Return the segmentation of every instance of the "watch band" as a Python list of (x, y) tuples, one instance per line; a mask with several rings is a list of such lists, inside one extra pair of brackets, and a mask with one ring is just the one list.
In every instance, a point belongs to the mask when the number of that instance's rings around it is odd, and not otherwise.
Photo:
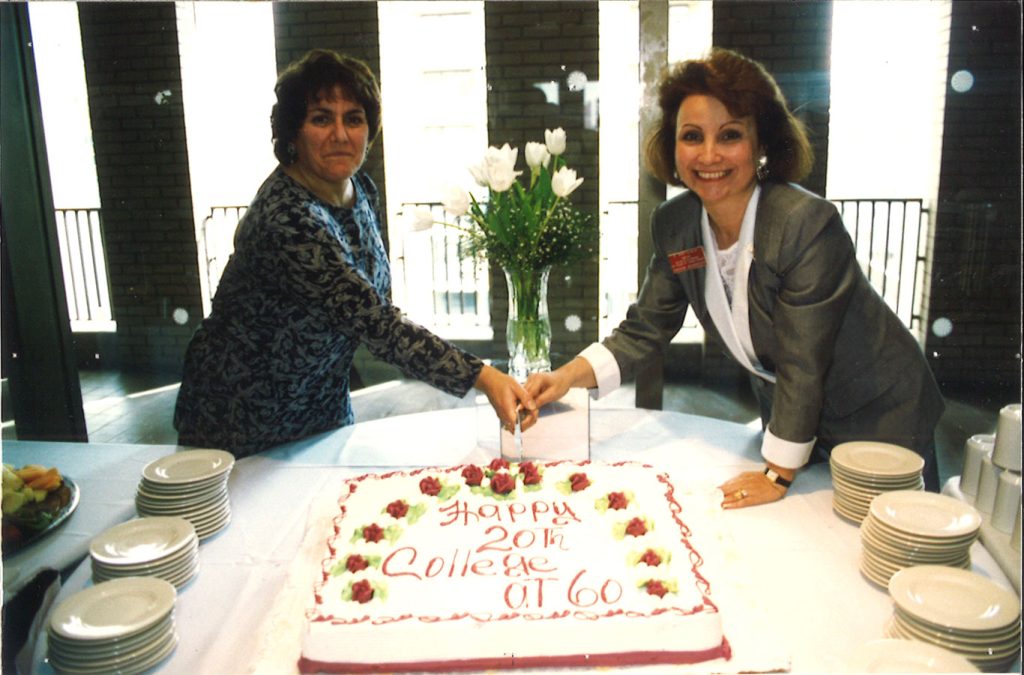
[(779, 485), (785, 488), (789, 488), (792, 482), (784, 478), (775, 471), (769, 467), (765, 467), (764, 473), (770, 481)]

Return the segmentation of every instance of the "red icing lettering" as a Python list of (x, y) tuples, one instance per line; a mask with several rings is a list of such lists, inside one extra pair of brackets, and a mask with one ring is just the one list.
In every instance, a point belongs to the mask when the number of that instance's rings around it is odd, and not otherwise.
[[(387, 556), (383, 562), (381, 569), (382, 573), (386, 576), (398, 577), (399, 576), (411, 576), (417, 579), (423, 578), (418, 574), (411, 571), (401, 571), (403, 563), (401, 560), (396, 560), (400, 554), (405, 554), (409, 558), (404, 564), (406, 568), (410, 567), (415, 561), (417, 556), (416, 550), (411, 547), (400, 547)], [(399, 570), (392, 570), (391, 566), (393, 561)]]
[(552, 523), (556, 525), (565, 525), (571, 521), (581, 522), (572, 509), (567, 503), (563, 502), (561, 507), (556, 503), (551, 503), (556, 517), (552, 518)]
[(506, 552), (511, 550), (511, 546), (500, 546), (508, 537), (508, 531), (502, 526), (496, 525), (490, 527), (484, 532), (485, 536), (495, 532), (498, 534), (492, 539), (487, 541), (476, 549), (477, 553), (488, 550)]

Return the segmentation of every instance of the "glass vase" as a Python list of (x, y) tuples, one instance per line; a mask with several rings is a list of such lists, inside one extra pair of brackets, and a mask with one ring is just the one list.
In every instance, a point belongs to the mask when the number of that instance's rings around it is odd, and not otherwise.
[(509, 309), (506, 336), (509, 353), (509, 374), (522, 383), (530, 373), (550, 370), (551, 365), (550, 358), (551, 330), (547, 304), (547, 290), (550, 267), (539, 269), (504, 269), (509, 295)]

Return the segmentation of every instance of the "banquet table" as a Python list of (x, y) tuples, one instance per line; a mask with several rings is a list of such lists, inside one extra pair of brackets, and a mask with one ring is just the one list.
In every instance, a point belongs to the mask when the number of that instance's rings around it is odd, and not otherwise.
[[(338, 494), (342, 479), (364, 473), (414, 467), (488, 462), (499, 453), (497, 422), (488, 406), (478, 406), (400, 416), (361, 423), (237, 461), (229, 480), (232, 523), (200, 546), (201, 567), (198, 576), (179, 591), (174, 614), (180, 641), (172, 656), (153, 671), (160, 673), (199, 673), (296, 672), (301, 616), (281, 617), (284, 598), (315, 505)], [(733, 659), (695, 668), (723, 672), (790, 670), (794, 672), (836, 672), (865, 643), (882, 637), (894, 608), (886, 590), (872, 584), (859, 572), (859, 526), (836, 515), (831, 506), (832, 491), (828, 465), (820, 464), (803, 470), (785, 500), (755, 508), (710, 512), (703, 537), (706, 544), (704, 573), (710, 576)], [(667, 471), (681, 491), (707, 492), (739, 471), (760, 469), (760, 429), (681, 413), (635, 409), (591, 409), (589, 419), (590, 457), (599, 461), (637, 460)], [(119, 499), (131, 501), (143, 458), (174, 452), (174, 446), (124, 446), (108, 450), (113, 456), (136, 450), (134, 465), (118, 465), (118, 479), (108, 487)], [(971, 548), (973, 570), (1011, 589), (1007, 576), (978, 541)], [(57, 603), (91, 584), (89, 560), (85, 559), (63, 584)], [(53, 673), (45, 660), (46, 638), (41, 630), (30, 665), (32, 673)], [(5, 455), (24, 451), (21, 443), (5, 444)], [(92, 497), (83, 484), (82, 510)], [(102, 445), (93, 454), (103, 456)]]

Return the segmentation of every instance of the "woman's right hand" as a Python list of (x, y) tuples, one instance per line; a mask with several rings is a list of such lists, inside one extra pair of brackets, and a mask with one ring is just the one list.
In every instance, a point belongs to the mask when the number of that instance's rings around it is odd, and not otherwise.
[(543, 372), (531, 374), (524, 385), (528, 393), (539, 407), (560, 399), (573, 387), (580, 387), (591, 388), (597, 386), (595, 373), (587, 360), (577, 357), (567, 364), (552, 372)]

